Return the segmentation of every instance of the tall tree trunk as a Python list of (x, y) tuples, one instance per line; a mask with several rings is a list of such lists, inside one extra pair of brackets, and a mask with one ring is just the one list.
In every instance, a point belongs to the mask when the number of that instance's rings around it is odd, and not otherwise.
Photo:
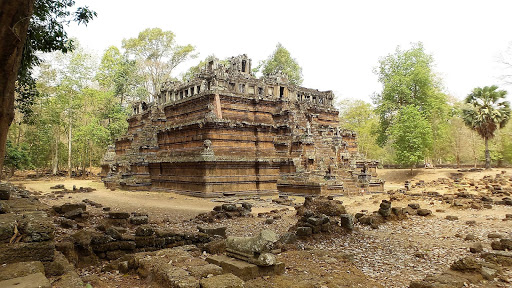
[(485, 169), (490, 169), (490, 153), (488, 145), (488, 139), (489, 138), (485, 137)]
[(71, 115), (69, 118), (68, 141), (68, 177), (71, 178), (72, 176), (72, 167), (71, 163), (72, 163), (71, 159), (72, 155), (72, 130)]
[(55, 136), (55, 152), (53, 161), (53, 165), (52, 174), (55, 175), (57, 174), (58, 170), (58, 155), (59, 137), (58, 133), (56, 133)]
[(21, 0), (17, 1), (3, 0), (0, 3), (0, 58), (0, 96), (0, 179), (2, 176), (3, 165), (6, 149), (7, 132), (14, 118), (14, 112), (15, 84), (22, 57), (23, 47), (26, 41), (27, 32), (31, 16), (33, 12), (34, 0)]

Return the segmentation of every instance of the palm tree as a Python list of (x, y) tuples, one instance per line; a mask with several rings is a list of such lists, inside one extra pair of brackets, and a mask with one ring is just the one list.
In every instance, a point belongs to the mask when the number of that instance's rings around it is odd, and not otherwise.
[(492, 86), (486, 86), (482, 88), (478, 87), (473, 90), (465, 99), (465, 103), (471, 106), (462, 110), (462, 117), (465, 125), (474, 130), (485, 140), (485, 168), (490, 170), (490, 154), (487, 141), (495, 136), (495, 131), (499, 128), (503, 128), (511, 117), (511, 112), (510, 103), (504, 100), (508, 91), (498, 90), (498, 86), (494, 85)]

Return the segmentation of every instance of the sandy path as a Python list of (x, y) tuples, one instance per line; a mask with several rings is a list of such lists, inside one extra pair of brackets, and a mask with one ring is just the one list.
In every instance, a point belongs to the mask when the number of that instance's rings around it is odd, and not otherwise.
[(210, 211), (219, 203), (210, 201), (211, 199), (196, 198), (168, 192), (130, 191), (117, 190), (113, 191), (105, 188), (102, 182), (96, 180), (54, 179), (43, 181), (17, 181), (12, 183), (22, 185), (32, 191), (38, 191), (47, 196), (51, 196), (55, 190), (49, 188), (57, 184), (63, 184), (66, 188), (71, 190), (74, 184), (77, 187), (90, 187), (97, 190), (89, 193), (73, 193), (67, 194), (62, 198), (42, 198), (41, 201), (51, 205), (62, 204), (68, 202), (79, 202), (85, 199), (90, 199), (105, 206), (109, 206), (114, 210), (120, 210), (130, 212), (142, 212), (149, 213), (155, 217), (186, 218), (191, 218), (201, 213)]

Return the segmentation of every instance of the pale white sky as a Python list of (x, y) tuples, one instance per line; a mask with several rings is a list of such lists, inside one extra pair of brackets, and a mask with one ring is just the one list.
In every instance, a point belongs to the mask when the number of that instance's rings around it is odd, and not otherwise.
[(281, 1), (277, 0), (235, 1), (220, 0), (212, 1), (184, 0), (180, 1), (148, 0), (76, 0), (78, 6), (87, 5), (99, 14), (88, 26), (71, 26), (68, 30), (70, 37), (76, 37), (82, 45), (100, 56), (106, 48), (112, 45), (121, 47), (122, 38), (133, 38), (146, 28), (157, 27), (175, 32), (178, 44), (193, 44), (200, 54), (198, 59), (182, 64), (174, 76), (211, 54), (215, 54), (219, 59), (246, 53), (253, 61), (253, 65), (269, 56), (280, 41), (303, 68), (304, 86), (321, 90), (333, 90), (338, 97), (370, 100), (371, 95), (382, 90), (373, 71), (378, 64), (379, 58), (394, 52), (397, 45), (407, 50), (411, 42), (423, 42), (426, 51), (434, 56), (436, 65), (435, 70), (441, 77), (448, 93), (462, 100), (474, 87), (496, 84), (512, 92), (512, 88), (501, 85), (499, 77), (505, 73), (498, 63), (498, 59), (512, 41), (512, 1), (502, 0), (472, 1), (444, 0), (416, 1), (412, 0), (338, 1)]

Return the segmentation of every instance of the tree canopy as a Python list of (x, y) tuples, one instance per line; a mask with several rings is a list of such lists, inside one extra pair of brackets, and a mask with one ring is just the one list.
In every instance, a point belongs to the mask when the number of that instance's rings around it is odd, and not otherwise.
[(73, 48), (72, 42), (68, 42), (68, 37), (64, 27), (71, 22), (86, 24), (96, 16), (95, 12), (86, 7), (79, 7), (74, 11), (70, 10), (75, 4), (74, 0), (23, 0), (21, 1), (1, 1), (0, 8), (2, 15), (0, 24), (0, 39), (2, 39), (0, 46), (0, 73), (3, 79), (0, 83), (0, 171), (2, 170), (8, 129), (14, 117), (14, 109), (15, 89), (18, 95), (17, 99), (22, 111), (30, 111), (30, 106), (35, 95), (35, 81), (32, 76), (32, 68), (39, 64), (40, 60), (35, 53), (39, 51), (45, 52), (58, 51), (66, 52)]
[(397, 116), (394, 120), (390, 133), (392, 145), (395, 149), (396, 162), (406, 167), (411, 167), (424, 160), (426, 155), (432, 144), (431, 126), (420, 111), (419, 108), (414, 105), (407, 105), (401, 108)]
[(262, 71), (263, 75), (267, 76), (272, 74), (281, 73), (287, 76), (290, 82), (295, 85), (301, 85), (303, 81), (302, 70), (298, 63), (295, 59), (291, 57), (290, 53), (287, 49), (283, 47), (281, 43), (278, 43), (274, 51), (268, 58), (268, 59), (261, 62), (260, 65), (262, 67)]
[(148, 28), (138, 34), (137, 38), (123, 39), (122, 46), (130, 59), (136, 60), (140, 75), (142, 75), (144, 79), (147, 91), (154, 96), (158, 95), (161, 84), (171, 79), (171, 75), (174, 69), (180, 64), (188, 59), (198, 57), (194, 53), (195, 47), (190, 44), (184, 45), (177, 45), (175, 38), (175, 34), (171, 31), (164, 31), (159, 28)]
[(441, 91), (441, 85), (439, 80), (433, 71), (433, 57), (425, 52), (422, 43), (414, 43), (409, 50), (401, 50), (399, 46), (394, 53), (386, 56), (379, 61), (379, 66), (374, 71), (383, 87), (382, 92), (374, 97), (374, 101), (377, 106), (377, 111), (380, 117), (379, 144), (382, 145), (387, 141), (388, 129), (393, 122), (393, 118), (397, 115), (399, 110), (408, 105), (415, 105), (428, 121), (445, 117), (442, 114), (447, 112), (446, 105), (446, 96)]
[(488, 140), (493, 138), (497, 129), (502, 128), (507, 124), (511, 116), (510, 102), (504, 100), (507, 94), (506, 90), (498, 90), (498, 86), (492, 85), (494, 86), (477, 87), (465, 98), (465, 102), (469, 107), (462, 109), (462, 117), (466, 125), (477, 132), (485, 141), (485, 154), (486, 162), (485, 167), (490, 169), (490, 154), (488, 144)]

